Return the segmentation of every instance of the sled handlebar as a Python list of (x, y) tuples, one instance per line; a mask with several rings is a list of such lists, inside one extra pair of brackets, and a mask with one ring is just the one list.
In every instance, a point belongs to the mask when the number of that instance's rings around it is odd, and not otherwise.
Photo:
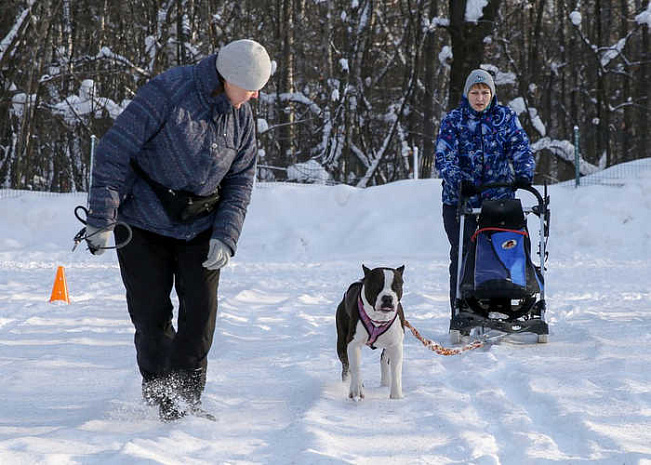
[[(464, 200), (470, 197), (481, 193), (487, 190), (495, 188), (509, 188), (514, 191), (521, 190), (525, 190), (533, 194), (537, 199), (541, 209), (544, 203), (543, 196), (539, 193), (537, 189), (530, 184), (526, 184), (518, 182), (512, 183), (492, 183), (479, 186), (475, 186), (473, 185), (469, 187), (467, 184), (462, 185), (461, 190), (461, 198)], [(465, 192), (469, 190), (471, 192)]]
[(544, 196), (534, 187), (530, 184), (515, 181), (514, 183), (492, 183), (479, 186), (475, 186), (471, 184), (462, 184), (460, 191), (459, 214), (467, 213), (468, 208), (467, 203), (471, 196), (480, 194), (487, 190), (495, 188), (509, 188), (515, 191), (520, 190), (524, 190), (529, 192), (537, 198), (538, 205), (532, 207), (532, 212), (543, 219), (545, 226), (544, 236), (548, 237), (548, 232), (550, 216), (548, 206), (549, 202), (549, 198), (547, 194), (547, 185), (544, 186)]

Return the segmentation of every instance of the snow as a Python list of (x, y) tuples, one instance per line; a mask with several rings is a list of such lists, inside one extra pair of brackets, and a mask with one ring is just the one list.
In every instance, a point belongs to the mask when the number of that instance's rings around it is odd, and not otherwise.
[(449, 63), (451, 62), (453, 56), (451, 47), (447, 45), (444, 45), (438, 55), (438, 58), (439, 62), (442, 66), (449, 67)]
[[(238, 252), (222, 275), (219, 296), (220, 307), (203, 403), (218, 417), (217, 423), (190, 417), (171, 424), (159, 423), (155, 410), (142, 404), (129, 318), (114, 251), (94, 258), (82, 247), (72, 254), (72, 238), (81, 226), (73, 217), (73, 208), (86, 202), (82, 194), (59, 195), (0, 190), (0, 464), (510, 464), (651, 464), (651, 228), (651, 169), (622, 181), (619, 186), (550, 187), (552, 215), (547, 284), (549, 343), (540, 345), (523, 336), (504, 339), (497, 345), (445, 358), (425, 349), (411, 334), (405, 334), (404, 399), (389, 400), (388, 388), (380, 387), (379, 351), (364, 350), (361, 364), (367, 397), (359, 403), (348, 400), (335, 350), (335, 309), (347, 285), (361, 276), (361, 266), (406, 266), (404, 305), (407, 319), (426, 337), (449, 346), (447, 287), (448, 247), (441, 222), (440, 180), (403, 181), (365, 189), (343, 186), (256, 184)], [(64, 266), (71, 303), (48, 303), (57, 266)]]
[(602, 67), (606, 67), (610, 62), (612, 60), (621, 54), (626, 44), (626, 39), (620, 39), (616, 44), (608, 48), (602, 53), (600, 61)]
[(28, 106), (33, 106), (36, 100), (36, 94), (26, 94), (21, 92), (13, 95), (12, 100), (12, 113), (18, 117), (22, 117), (27, 109)]
[(645, 11), (637, 15), (636, 14), (635, 21), (639, 24), (646, 24), (649, 30), (651, 30), (651, 2), (649, 2)]
[(263, 118), (257, 118), (257, 125), (256, 123), (258, 135), (259, 134), (263, 134), (269, 130), (269, 126), (267, 120)]
[(570, 13), (570, 19), (573, 25), (577, 27), (581, 25), (582, 18), (581, 13), (577, 11), (574, 11)]
[(94, 80), (86, 79), (80, 85), (78, 95), (70, 95), (61, 102), (53, 105), (53, 112), (64, 117), (68, 124), (74, 125), (82, 121), (81, 117), (95, 114), (95, 118), (101, 118), (102, 114), (102, 110), (106, 110), (111, 118), (114, 119), (121, 113), (131, 100), (124, 100), (122, 105), (117, 105), (112, 99), (99, 97), (97, 91)]
[[(556, 156), (569, 162), (574, 163), (575, 159), (575, 146), (570, 141), (551, 139), (548, 137), (544, 137), (531, 144), (532, 151), (536, 153), (544, 150), (548, 150)], [(591, 164), (582, 158), (581, 158), (579, 162), (580, 175), (591, 174), (596, 172), (600, 169), (596, 166)]]
[(466, 4), (465, 19), (467, 22), (476, 23), (481, 19), (483, 15), (483, 11), (484, 7), (488, 5), (488, 0), (468, 0)]
[(517, 82), (517, 77), (515, 73), (511, 72), (504, 72), (494, 65), (493, 64), (481, 64), (480, 68), (489, 71), (493, 75), (495, 84), (496, 86), (507, 85), (515, 85)]
[(426, 18), (423, 19), (424, 27), (425, 28), (424, 32), (432, 32), (435, 28), (440, 27), (445, 27), (449, 26), (449, 18), (437, 17), (433, 17), (430, 21)]
[(531, 123), (538, 133), (544, 138), (546, 135), (546, 128), (539, 115), (537, 109), (531, 107), (527, 107), (525, 101), (521, 96), (517, 98), (512, 100), (507, 104), (515, 111), (518, 116), (528, 110), (529, 120), (530, 118)]
[(332, 183), (332, 177), (317, 161), (312, 159), (306, 162), (298, 163), (291, 165), (287, 168), (287, 179), (290, 181), (294, 181), (306, 183), (317, 183), (321, 184)]
[(31, 14), (31, 9), (36, 1), (37, 0), (28, 0), (26, 6), (26, 7), (14, 21), (14, 25), (10, 31), (0, 40), (0, 62), (3, 59), (5, 54), (9, 49), (18, 36), (19, 32), (26, 20)]

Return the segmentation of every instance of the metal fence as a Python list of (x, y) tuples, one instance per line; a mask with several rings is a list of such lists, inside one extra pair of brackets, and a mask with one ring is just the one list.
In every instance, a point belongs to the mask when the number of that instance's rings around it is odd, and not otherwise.
[(586, 176), (580, 177), (578, 180), (574, 179), (562, 182), (557, 185), (566, 186), (575, 186), (577, 187), (591, 185), (599, 185), (622, 186), (626, 180), (637, 179), (647, 176), (651, 169), (651, 158), (645, 158), (615, 165), (605, 169)]
[[(648, 172), (651, 172), (651, 158), (645, 158), (616, 165), (589, 175), (581, 177), (577, 180), (573, 179), (558, 183), (559, 186), (573, 186), (577, 187), (593, 185), (623, 186), (626, 180), (636, 179), (644, 177), (650, 177)], [(293, 183), (298, 183), (318, 185), (330, 185), (335, 184), (330, 180), (324, 179), (322, 170), (317, 170), (312, 177), (308, 172), (304, 172), (304, 178), (294, 181)], [(25, 191), (4, 188), (0, 188), (0, 199), (13, 198), (21, 196)], [(267, 182), (263, 179), (259, 179), (256, 185), (261, 186), (271, 185), (275, 182)], [(44, 191), (39, 191), (38, 195), (48, 196), (62, 194)], [(66, 195), (77, 195), (86, 193), (76, 192), (78, 193), (69, 193)], [(304, 169), (309, 169), (308, 165), (301, 168)], [(283, 181), (286, 183), (293, 181)]]

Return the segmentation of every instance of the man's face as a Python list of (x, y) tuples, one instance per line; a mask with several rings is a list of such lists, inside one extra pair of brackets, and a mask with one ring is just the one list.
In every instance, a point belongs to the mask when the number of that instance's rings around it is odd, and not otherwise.
[(475, 111), (480, 112), (484, 111), (490, 103), (492, 98), (492, 94), (490, 89), (487, 85), (483, 84), (474, 84), (468, 92), (468, 99), (471, 106)]
[(247, 102), (252, 98), (257, 98), (259, 94), (259, 91), (250, 91), (237, 86), (226, 81), (224, 86), (226, 94), (229, 100), (233, 106), (238, 110), (241, 106), (241, 105)]

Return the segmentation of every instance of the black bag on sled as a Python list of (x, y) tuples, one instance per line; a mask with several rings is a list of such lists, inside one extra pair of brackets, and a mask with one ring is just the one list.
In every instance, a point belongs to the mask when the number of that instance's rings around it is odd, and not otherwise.
[(544, 283), (539, 272), (532, 262), (530, 252), (531, 244), (526, 225), (526, 219), (519, 199), (504, 199), (500, 200), (485, 200), (482, 204), (477, 230), (472, 237), (464, 258), (462, 278), (460, 288), (462, 298), (489, 299), (525, 299), (542, 291)]

